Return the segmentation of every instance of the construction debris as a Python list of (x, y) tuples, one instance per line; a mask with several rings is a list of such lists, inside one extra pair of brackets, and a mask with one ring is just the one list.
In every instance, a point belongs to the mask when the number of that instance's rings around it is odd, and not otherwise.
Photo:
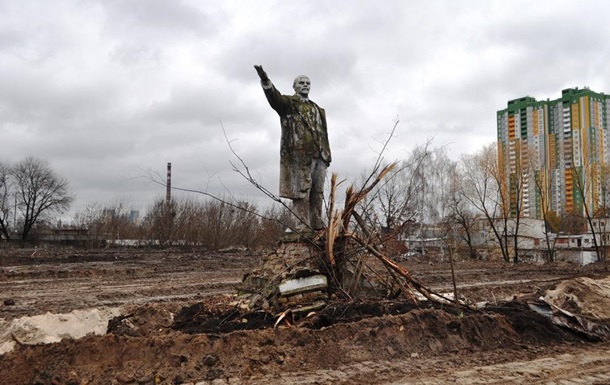
[(546, 301), (544, 297), (540, 297), (538, 302), (529, 302), (528, 305), (531, 309), (551, 319), (554, 324), (574, 331), (582, 334), (593, 341), (600, 341), (610, 336), (610, 330), (609, 326), (595, 322), (582, 316), (577, 315), (556, 306)]
[(472, 309), (465, 301), (459, 300), (456, 288), (451, 296), (436, 293), (416, 280), (407, 269), (383, 253), (383, 245), (392, 234), (379, 234), (377, 230), (369, 226), (357, 210), (359, 205), (374, 188), (397, 165), (391, 164), (381, 169), (359, 189), (352, 187), (347, 188), (344, 209), (336, 210), (334, 201), (338, 184), (336, 175), (332, 176), (327, 228), (320, 232), (287, 233), (275, 252), (267, 255), (259, 269), (244, 276), (238, 291), (242, 299), (241, 308), (247, 307), (253, 311), (271, 308), (279, 319), (288, 319), (287, 315), (295, 316), (297, 309), (317, 308), (332, 296), (348, 300), (361, 296), (369, 298), (396, 298), (400, 296), (416, 305), (422, 300), (451, 306)]
[(106, 333), (108, 321), (112, 318), (120, 315), (120, 308), (95, 308), (86, 310), (77, 310), (64, 314), (57, 314), (49, 313), (28, 317), (23, 317), (7, 322), (0, 318), (0, 355), (13, 350), (16, 344), (23, 345), (32, 345), (53, 343), (58, 342), (65, 338), (78, 339), (90, 334), (102, 335)]
[(586, 277), (580, 277), (578, 278), (562, 281), (555, 289), (547, 291), (544, 298), (545, 301), (557, 307), (568, 311), (572, 313), (582, 315), (598, 322), (610, 322), (610, 308), (608, 305), (610, 302), (610, 277), (599, 279), (594, 279)]
[(591, 340), (596, 341), (604, 339), (610, 336), (610, 292), (610, 277), (599, 279), (592, 279), (585, 276), (560, 282), (554, 289), (546, 291), (545, 296), (541, 296), (538, 301), (530, 301), (528, 304), (531, 309), (551, 319), (554, 324), (582, 334)]
[(303, 294), (314, 291), (326, 289), (328, 285), (326, 276), (319, 274), (314, 275), (303, 278), (285, 280), (279, 284), (278, 288), (281, 295), (285, 297), (292, 296), (296, 294)]

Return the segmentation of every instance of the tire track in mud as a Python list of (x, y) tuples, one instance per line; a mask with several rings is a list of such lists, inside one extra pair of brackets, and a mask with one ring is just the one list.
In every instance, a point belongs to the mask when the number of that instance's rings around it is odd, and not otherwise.
[(192, 301), (211, 295), (233, 292), (243, 273), (241, 269), (233, 267), (211, 268), (204, 263), (181, 264), (145, 261), (136, 263), (104, 262), (52, 264), (44, 264), (32, 266), (11, 266), (3, 268), (0, 283), (0, 291), (4, 298), (12, 298), (17, 305), (9, 307), (0, 307), (0, 318), (10, 319), (28, 315), (33, 315), (49, 311), (54, 313), (69, 312), (76, 309), (104, 306), (119, 306), (131, 303), (135, 304), (167, 302), (183, 302)]
[(526, 361), (514, 361), (509, 363), (476, 367), (440, 376), (403, 382), (399, 381), (391, 383), (391, 385), (413, 384), (424, 385), (439, 385), (449, 383), (463, 385), (486, 384), (538, 384), (553, 385), (590, 384), (601, 385), (610, 383), (610, 350), (601, 350), (597, 350), (578, 353), (569, 353)]
[[(182, 385), (264, 385), (272, 383), (281, 383), (299, 385), (330, 384), (334, 385), (364, 383), (382, 385), (442, 385), (446, 384), (469, 385), (494, 384), (500, 385), (517, 384), (561, 385), (577, 385), (581, 384), (598, 385), (610, 385), (610, 349), (595, 348), (584, 351), (579, 349), (571, 353), (566, 353), (529, 360), (518, 360), (502, 364), (475, 366), (466, 369), (454, 371), (439, 364), (438, 358), (428, 360), (415, 358), (398, 361), (370, 361), (341, 366), (335, 369), (317, 370), (313, 372), (295, 372), (253, 377), (246, 379), (240, 378), (218, 379), (211, 381), (203, 381), (187, 382)], [(426, 373), (442, 372), (436, 375), (419, 375), (422, 371)]]

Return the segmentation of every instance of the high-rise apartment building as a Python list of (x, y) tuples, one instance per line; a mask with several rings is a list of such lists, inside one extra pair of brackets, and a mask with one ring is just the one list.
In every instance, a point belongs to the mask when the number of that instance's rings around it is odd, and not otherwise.
[(584, 213), (585, 207), (592, 213), (602, 206), (606, 206), (606, 178), (610, 176), (606, 166), (610, 165), (610, 141), (608, 129), (608, 113), (610, 109), (610, 95), (595, 92), (586, 87), (584, 89), (572, 88), (563, 90), (560, 99), (540, 101), (528, 96), (509, 101), (506, 109), (497, 112), (498, 158), (499, 173), (506, 193), (510, 198), (510, 212), (512, 216), (532, 217), (542, 219), (545, 211), (551, 210), (560, 215), (567, 213)]

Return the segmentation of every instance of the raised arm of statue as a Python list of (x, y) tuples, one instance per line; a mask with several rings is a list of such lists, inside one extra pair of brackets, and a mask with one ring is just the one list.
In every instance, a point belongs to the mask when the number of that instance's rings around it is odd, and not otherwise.
[(285, 115), (290, 113), (291, 107), (290, 98), (281, 94), (274, 86), (267, 74), (264, 70), (262, 66), (258, 65), (254, 65), (254, 66), (261, 80), (261, 84), (264, 91), (267, 99), (270, 105), (280, 116)]
[(270, 80), (267, 74), (261, 65), (254, 65), (254, 67), (256, 70), (262, 82), (262, 83), (267, 84)]

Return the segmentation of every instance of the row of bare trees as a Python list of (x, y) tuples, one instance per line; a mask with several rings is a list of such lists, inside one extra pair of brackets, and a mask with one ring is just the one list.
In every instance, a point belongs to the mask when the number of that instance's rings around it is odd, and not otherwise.
[[(598, 253), (598, 260), (604, 259), (605, 241), (606, 234), (600, 234), (600, 218), (607, 218), (610, 211), (600, 204), (600, 196), (595, 209), (588, 197), (593, 184), (588, 178), (596, 178), (599, 183), (608, 183), (604, 171), (586, 170), (586, 166), (570, 168), (575, 196), (579, 197), (581, 206), (578, 211), (558, 213), (551, 209), (551, 178), (543, 176), (533, 164), (518, 165), (518, 169), (511, 173), (510, 189), (503, 165), (499, 163), (497, 143), (488, 144), (472, 154), (466, 154), (455, 160), (450, 159), (445, 148), (432, 149), (429, 142), (414, 149), (406, 160), (399, 163), (361, 204), (362, 210), (370, 228), (378, 228), (389, 239), (400, 239), (413, 234), (421, 224), (435, 225), (441, 231), (446, 249), (450, 254), (460, 246), (463, 252), (473, 258), (477, 257), (477, 248), (481, 246), (499, 251), (504, 260), (518, 263), (521, 258), (523, 227), (532, 225), (522, 219), (526, 216), (525, 194), (527, 188), (534, 190), (543, 225), (543, 241), (544, 254), (549, 262), (555, 259), (556, 234), (582, 234), (588, 232), (592, 235), (593, 249)], [(528, 215), (533, 218), (534, 212), (530, 204)]]
[[(490, 165), (496, 199), (498, 206), (502, 208), (496, 216), (499, 232), (505, 240), (511, 239), (512, 244), (505, 244), (503, 256), (507, 259), (511, 258), (510, 251), (514, 262), (518, 262), (520, 257), (518, 240), (525, 212), (526, 190), (535, 191), (534, 198), (537, 202), (529, 204), (530, 216), (536, 215), (543, 220), (544, 244), (547, 260), (553, 261), (556, 253), (557, 234), (574, 235), (587, 235), (582, 241), (591, 240), (591, 245), (581, 245), (593, 249), (598, 260), (605, 260), (608, 232), (602, 225), (610, 218), (606, 195), (610, 188), (610, 175), (608, 168), (595, 159), (575, 159), (575, 153), (571, 152), (565, 170), (555, 169), (563, 175), (552, 176), (550, 170), (545, 170), (536, 163), (535, 151), (525, 147), (519, 149), (521, 159), (526, 160), (516, 164), (516, 168), (508, 177), (503, 173), (504, 169), (499, 164), (496, 145), (490, 145), (472, 157), (489, 160), (485, 162)], [(565, 196), (556, 191), (556, 180), (559, 176), (565, 178), (565, 184), (573, 187), (564, 189)], [(553, 208), (562, 205), (567, 208), (562, 212), (558, 212)], [(510, 192), (507, 186), (509, 182), (512, 187)], [(534, 213), (534, 205), (539, 212)]]
[(272, 247), (279, 239), (286, 226), (290, 221), (290, 213), (275, 205), (259, 213), (259, 209), (254, 205), (246, 201), (231, 203), (222, 199), (209, 199), (201, 202), (193, 198), (171, 199), (172, 200), (159, 199), (155, 201), (141, 220), (130, 211), (124, 203), (115, 203), (108, 206), (94, 205), (75, 215), (75, 226), (88, 229), (88, 240), (91, 246), (98, 246), (128, 241), (136, 245), (157, 245), (162, 247), (177, 246), (197, 246), (212, 250), (216, 250), (233, 246), (241, 246), (250, 248), (263, 247)]
[[(457, 248), (464, 249), (467, 255), (474, 258), (477, 254), (474, 233), (482, 204), (476, 206), (478, 189), (472, 189), (473, 185), (467, 182), (466, 177), (474, 177), (467, 169), (474, 165), (481, 176), (485, 172), (481, 169), (482, 163), (476, 161), (480, 156), (471, 158), (465, 157), (458, 161), (450, 160), (445, 147), (433, 149), (430, 142), (415, 148), (406, 160), (401, 161), (360, 205), (370, 227), (383, 229), (380, 233), (386, 235), (385, 245), (399, 244), (396, 253), (404, 251), (404, 239), (422, 231), (424, 224), (436, 228), (438, 233), (442, 234), (444, 247), (451, 255)], [(482, 201), (487, 205), (487, 198)]]
[[(520, 262), (519, 236), (522, 223), (524, 187), (527, 182), (525, 175), (530, 174), (529, 183), (534, 183), (544, 224), (546, 254), (551, 261), (554, 257), (556, 238), (551, 235), (561, 232), (578, 234), (591, 229), (598, 259), (603, 259), (604, 238), (596, 234), (595, 218), (607, 217), (608, 211), (601, 205), (594, 209), (587, 199), (582, 199), (583, 213), (557, 213), (551, 210), (550, 180), (533, 171), (534, 164), (527, 170), (515, 170), (519, 180), (511, 180), (512, 190), (508, 189), (503, 165), (499, 164), (496, 144), (492, 143), (471, 154), (467, 154), (456, 160), (449, 158), (446, 148), (433, 148), (429, 142), (415, 148), (405, 160), (398, 162), (359, 204), (358, 210), (369, 229), (375, 229), (386, 248), (395, 248), (396, 253), (405, 252), (404, 239), (421, 230), (423, 224), (433, 225), (443, 233), (444, 248), (451, 254), (458, 248), (475, 259), (483, 232), (506, 261)], [(205, 194), (209, 199), (201, 201), (191, 198), (154, 201), (142, 220), (136, 219), (123, 203), (114, 203), (109, 206), (93, 205), (76, 215), (74, 225), (88, 230), (89, 240), (94, 243), (130, 239), (143, 244), (176, 245), (199, 245), (213, 250), (235, 245), (250, 247), (272, 246), (291, 222), (289, 209), (279, 203), (264, 210), (249, 202), (213, 197)], [(0, 163), (0, 239), (27, 238), (38, 222), (52, 219), (52, 215), (68, 209), (72, 200), (67, 181), (53, 171), (45, 161), (29, 157), (16, 164)], [(592, 174), (605, 183), (603, 171), (584, 173), (584, 167), (572, 168), (575, 193), (585, 198), (592, 186), (584, 177)], [(374, 172), (363, 174), (363, 186)]]

